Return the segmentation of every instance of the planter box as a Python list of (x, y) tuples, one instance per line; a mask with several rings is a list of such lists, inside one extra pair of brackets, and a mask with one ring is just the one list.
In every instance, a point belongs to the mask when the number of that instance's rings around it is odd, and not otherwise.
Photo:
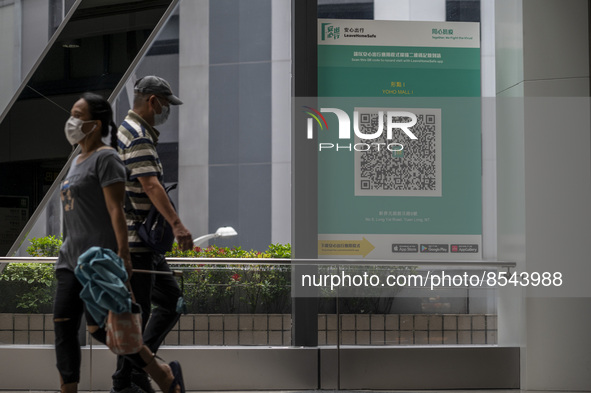
[[(458, 344), (489, 345), (497, 344), (497, 315), (481, 314), (448, 314), (436, 315), (414, 314), (343, 314), (341, 318), (340, 340), (342, 345), (454, 345)], [(183, 316), (166, 338), (164, 345), (180, 346), (195, 345), (250, 345), (287, 346), (291, 345), (291, 314), (189, 314)], [(0, 345), (25, 344), (54, 344), (53, 314), (0, 314)], [(336, 345), (339, 336), (337, 314), (319, 314), (318, 319), (318, 345)]]

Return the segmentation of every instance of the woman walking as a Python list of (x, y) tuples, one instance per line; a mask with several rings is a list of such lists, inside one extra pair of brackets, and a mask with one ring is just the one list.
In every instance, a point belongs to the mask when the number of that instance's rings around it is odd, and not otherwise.
[[(54, 309), (55, 342), (57, 362), (61, 385), (61, 392), (76, 393), (80, 375), (81, 352), (78, 337), (82, 314), (85, 313), (89, 332), (98, 341), (105, 343), (106, 333), (85, 310), (84, 304), (79, 295), (83, 287), (73, 273), (79, 256), (94, 245), (113, 250), (122, 258), (129, 277), (131, 276), (131, 265), (123, 206), (126, 176), (125, 169), (116, 151), (117, 129), (113, 121), (111, 105), (104, 98), (92, 93), (86, 93), (72, 106), (71, 115), (65, 126), (65, 134), (70, 144), (80, 146), (81, 152), (73, 161), (67, 176), (61, 185), (64, 239), (56, 265), (57, 288)], [(133, 363), (147, 371), (163, 392), (185, 393), (180, 366), (177, 361), (167, 365), (158, 362), (152, 352), (144, 345), (139, 352), (128, 356)], [(110, 136), (111, 146), (105, 144), (102, 138)]]

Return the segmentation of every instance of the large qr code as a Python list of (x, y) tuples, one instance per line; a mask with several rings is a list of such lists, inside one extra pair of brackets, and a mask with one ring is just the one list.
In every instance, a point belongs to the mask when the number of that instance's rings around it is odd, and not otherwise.
[[(427, 108), (410, 109), (406, 108), (355, 108), (358, 113), (359, 131), (364, 134), (375, 134), (378, 128), (378, 122), (382, 122), (383, 130), (380, 136), (374, 139), (363, 139), (356, 135), (355, 168), (355, 196), (415, 196), (436, 197), (442, 195), (441, 144), (441, 109)], [(417, 120), (416, 124), (408, 129), (418, 138), (413, 140), (400, 128), (393, 128), (392, 133), (392, 139), (388, 139), (387, 126), (388, 112), (410, 112), (416, 115)], [(409, 122), (410, 118), (399, 117), (390, 119), (399, 124)], [(383, 116), (378, 116), (381, 111)]]

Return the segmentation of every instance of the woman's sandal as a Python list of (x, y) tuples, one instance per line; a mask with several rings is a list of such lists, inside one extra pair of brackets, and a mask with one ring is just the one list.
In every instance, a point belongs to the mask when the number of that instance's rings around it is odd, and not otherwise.
[(174, 378), (171, 385), (169, 389), (169, 393), (175, 393), (176, 386), (180, 386), (180, 393), (185, 393), (185, 388), (183, 379), (182, 370), (179, 362), (177, 361), (173, 361), (168, 365), (171, 369)]

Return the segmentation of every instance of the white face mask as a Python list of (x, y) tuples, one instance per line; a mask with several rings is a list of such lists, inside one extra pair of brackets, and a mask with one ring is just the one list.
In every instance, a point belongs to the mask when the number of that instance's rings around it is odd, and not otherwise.
[[(88, 135), (83, 132), (82, 129), (83, 124), (94, 121), (95, 120), (85, 121), (78, 118), (71, 116), (66, 123), (64, 129), (65, 135), (69, 143), (72, 145), (79, 143), (82, 140)], [(96, 123), (89, 132), (90, 133), (96, 128)]]
[(161, 107), (161, 113), (159, 114), (155, 113), (154, 116), (154, 124), (155, 126), (163, 124), (166, 122), (169, 116), (170, 112), (170, 108), (171, 107), (162, 105), (160, 101), (156, 98)]

